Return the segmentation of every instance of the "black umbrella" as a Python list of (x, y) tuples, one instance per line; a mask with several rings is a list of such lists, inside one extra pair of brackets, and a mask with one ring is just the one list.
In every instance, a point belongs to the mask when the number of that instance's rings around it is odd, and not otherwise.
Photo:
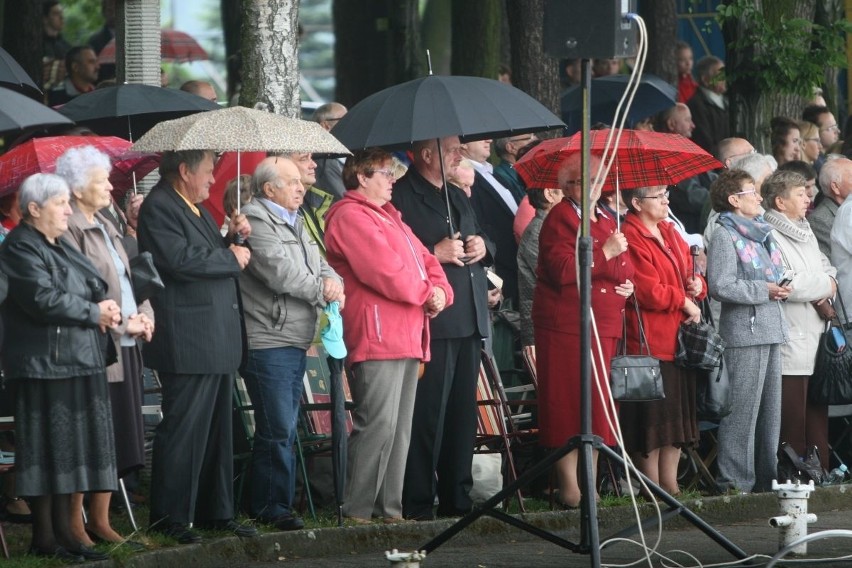
[[(642, 77), (627, 116), (628, 127), (633, 127), (636, 123), (675, 105), (677, 98), (676, 88), (655, 75), (645, 73)], [(591, 124), (599, 122), (612, 125), (617, 106), (627, 87), (630, 75), (623, 74), (596, 78), (591, 81)], [(561, 108), (563, 119), (568, 125), (568, 135), (580, 131), (583, 102), (583, 94), (580, 84), (564, 92), (561, 98)]]
[(19, 93), (0, 87), (0, 136), (11, 134), (20, 134), (29, 129), (40, 127), (64, 124), (69, 125), (74, 124), (71, 120), (43, 104)]
[(34, 98), (41, 98), (43, 94), (41, 90), (27, 73), (9, 53), (4, 49), (0, 48), (0, 87), (4, 87)]
[(87, 126), (99, 134), (116, 136), (131, 140), (137, 139), (161, 121), (178, 118), (194, 113), (221, 108), (218, 104), (193, 94), (175, 89), (164, 88), (141, 84), (125, 84), (96, 90), (76, 97), (59, 109), (62, 114), (73, 120), (78, 124)]
[(416, 141), (458, 136), (464, 141), (500, 137), (564, 127), (564, 123), (540, 103), (522, 91), (510, 85), (481, 77), (431, 75), (387, 88), (368, 97), (351, 108), (331, 131), (350, 151), (374, 146), (383, 147), (406, 146)]
[(338, 508), (338, 525), (342, 527), (343, 521), (342, 507), (347, 466), (348, 439), (347, 424), (347, 419), (345, 407), (345, 395), (343, 387), (343, 369), (344, 361), (329, 355), (327, 361), (329, 370), (332, 425), (332, 464), (335, 500)]

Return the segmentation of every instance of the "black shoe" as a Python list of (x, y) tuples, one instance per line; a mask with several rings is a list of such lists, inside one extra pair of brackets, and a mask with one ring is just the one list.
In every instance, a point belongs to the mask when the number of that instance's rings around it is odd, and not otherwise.
[(206, 530), (212, 530), (230, 532), (239, 537), (246, 538), (253, 538), (258, 536), (258, 532), (256, 528), (246, 524), (242, 524), (232, 520), (220, 520), (216, 521), (210, 521), (197, 523), (198, 528)]
[(98, 561), (107, 560), (111, 557), (106, 553), (100, 552), (81, 544), (75, 549), (67, 549), (70, 554), (82, 557), (86, 561)]
[(185, 525), (180, 523), (172, 523), (167, 525), (153, 527), (149, 530), (158, 533), (175, 540), (180, 544), (192, 544), (200, 542), (202, 538), (200, 535), (194, 532)]
[(132, 552), (140, 552), (148, 549), (144, 544), (137, 541), (128, 540), (126, 539), (120, 542), (107, 541), (88, 528), (85, 528), (87, 535), (96, 543), (105, 543), (111, 546), (121, 546), (125, 547)]
[(305, 525), (302, 519), (291, 514), (285, 514), (280, 516), (263, 520), (259, 521), (273, 526), (278, 530), (283, 531), (291, 531), (303, 529)]
[(29, 555), (38, 557), (56, 559), (64, 563), (77, 564), (86, 562), (86, 560), (83, 556), (69, 552), (69, 551), (62, 547), (57, 547), (52, 550), (47, 550), (39, 548), (35, 546), (31, 546), (28, 552)]

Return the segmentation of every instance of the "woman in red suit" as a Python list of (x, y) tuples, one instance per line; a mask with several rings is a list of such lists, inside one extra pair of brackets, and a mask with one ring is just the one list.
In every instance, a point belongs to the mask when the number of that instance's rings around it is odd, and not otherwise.
[[(580, 158), (579, 153), (566, 161), (559, 173), (559, 185), (565, 194), (564, 200), (554, 206), (542, 225), (538, 269), (532, 314), (534, 323), (540, 408), (539, 420), (541, 445), (553, 448), (561, 447), (572, 437), (580, 434), (580, 305), (578, 285), (576, 247), (579, 231), (581, 208)], [(604, 360), (608, 363), (622, 334), (622, 315), (626, 299), (633, 293), (633, 268), (626, 252), (628, 245), (624, 235), (616, 230), (616, 220), (597, 205), (601, 187), (593, 187), (590, 221), (593, 244), (591, 301)], [(574, 450), (558, 461), (556, 467), (561, 503), (573, 509), (579, 505), (581, 495), (578, 480), (578, 451)], [(608, 446), (617, 443), (604, 415), (604, 404), (593, 383), (592, 392), (592, 429)], [(598, 341), (593, 338), (592, 344), (595, 366), (601, 371), (600, 359), (597, 355)], [(600, 372), (604, 392), (609, 392), (608, 382)], [(593, 159), (592, 173), (598, 169)], [(593, 462), (598, 458), (595, 451)]]
[[(677, 470), (682, 448), (697, 443), (699, 434), (696, 416), (696, 371), (674, 365), (678, 331), (682, 321), (700, 321), (700, 311), (696, 302), (706, 296), (706, 287), (703, 277), (693, 274), (689, 248), (668, 218), (668, 190), (664, 185), (627, 191), (621, 193), (628, 208), (623, 228), (630, 245), (629, 255), (635, 269), (635, 294), (633, 299), (638, 305), (651, 354), (660, 360), (665, 399), (648, 402), (622, 403), (620, 408), (624, 445), (639, 469), (672, 496), (678, 493)], [(640, 348), (635, 309), (628, 309), (628, 353), (638, 353)]]

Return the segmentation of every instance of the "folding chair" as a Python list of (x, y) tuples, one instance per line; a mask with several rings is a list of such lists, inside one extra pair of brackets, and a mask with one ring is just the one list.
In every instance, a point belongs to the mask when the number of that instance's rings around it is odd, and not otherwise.
[[(0, 451), (0, 475), (11, 473), (14, 471), (14, 452), (4, 452)], [(14, 416), (0, 417), (0, 431), (14, 430)], [(0, 522), (0, 545), (6, 559), (10, 558), (8, 547), (2, 522)]]
[(837, 461), (837, 465), (842, 464), (848, 464), (852, 463), (852, 405), (831, 405), (828, 410), (829, 422), (829, 454)]
[(240, 511), (243, 500), (243, 492), (251, 461), (252, 449), (255, 432), (255, 423), (254, 410), (243, 378), (237, 374), (234, 381), (233, 396), (233, 414), (234, 448), (233, 452), (234, 468), (234, 507), (236, 511)]

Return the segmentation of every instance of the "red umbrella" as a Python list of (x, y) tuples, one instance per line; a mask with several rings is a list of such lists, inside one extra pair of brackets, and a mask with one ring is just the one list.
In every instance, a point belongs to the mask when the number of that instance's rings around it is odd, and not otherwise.
[[(219, 226), (224, 222), (225, 214), (223, 203), (223, 199), (226, 185), (237, 176), (237, 155), (240, 154), (240, 174), (253, 174), (256, 167), (266, 156), (266, 152), (224, 152), (216, 163), (213, 174), (216, 181), (211, 185), (209, 196), (203, 203)], [(241, 187), (241, 192), (250, 191), (249, 187)]]
[[(192, 36), (184, 32), (172, 29), (161, 29), (161, 59), (182, 63), (209, 59), (209, 55)], [(100, 64), (110, 64), (116, 62), (116, 45), (114, 37), (101, 51), (97, 59)]]
[[(681, 135), (624, 129), (622, 134), (613, 164), (603, 185), (603, 190), (628, 189), (673, 184), (706, 171), (722, 167), (721, 163), (697, 145)], [(530, 188), (558, 187), (557, 177), (561, 165), (568, 156), (580, 152), (581, 132), (570, 137), (545, 140), (525, 154), (515, 165), (515, 169)], [(604, 150), (610, 130), (596, 130), (590, 132), (591, 153), (600, 156)]]
[(82, 136), (55, 136), (30, 139), (0, 156), (0, 196), (15, 192), (26, 177), (35, 173), (51, 173), (55, 171), (57, 158), (70, 148), (90, 145), (110, 156), (115, 166), (109, 179), (116, 190), (124, 191), (133, 186), (133, 171), (138, 179), (143, 177), (157, 166), (159, 160), (156, 156), (129, 151), (132, 142), (116, 137)]

